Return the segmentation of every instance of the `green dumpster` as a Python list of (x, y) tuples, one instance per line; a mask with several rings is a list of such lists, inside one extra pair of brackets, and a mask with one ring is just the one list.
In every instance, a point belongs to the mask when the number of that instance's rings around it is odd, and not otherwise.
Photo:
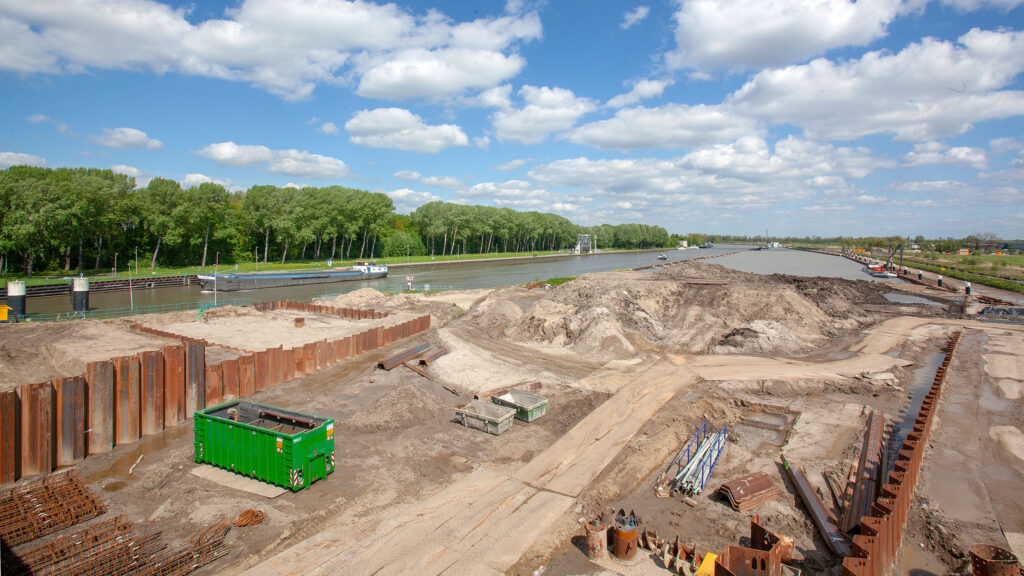
[(195, 412), (194, 424), (195, 438), (195, 462), (206, 463), (296, 491), (300, 490), (333, 472), (335, 467), (334, 420), (244, 400), (235, 400)]

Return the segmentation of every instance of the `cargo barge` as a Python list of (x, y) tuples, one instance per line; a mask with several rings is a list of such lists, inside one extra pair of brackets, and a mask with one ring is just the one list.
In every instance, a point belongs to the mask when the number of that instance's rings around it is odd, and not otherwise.
[(297, 285), (378, 279), (388, 277), (388, 267), (370, 262), (356, 262), (353, 266), (346, 268), (337, 268), (328, 270), (277, 272), (272, 271), (232, 274), (198, 275), (198, 280), (203, 291), (232, 291), (282, 287)]

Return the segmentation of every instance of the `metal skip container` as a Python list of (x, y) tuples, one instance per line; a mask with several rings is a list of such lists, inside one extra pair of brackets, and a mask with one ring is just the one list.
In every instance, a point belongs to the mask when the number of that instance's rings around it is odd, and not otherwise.
[(502, 394), (491, 397), (491, 401), (496, 404), (509, 407), (516, 409), (515, 418), (525, 422), (530, 422), (542, 416), (546, 413), (548, 402), (546, 398), (513, 388)]
[(334, 420), (243, 400), (235, 400), (195, 412), (194, 424), (195, 436), (195, 462), (206, 463), (296, 491), (300, 490), (334, 472), (335, 464)]
[(473, 400), (466, 404), (457, 405), (455, 411), (455, 420), (466, 427), (484, 431), (494, 435), (499, 435), (510, 428), (516, 412), (514, 408), (488, 403), (478, 400)]

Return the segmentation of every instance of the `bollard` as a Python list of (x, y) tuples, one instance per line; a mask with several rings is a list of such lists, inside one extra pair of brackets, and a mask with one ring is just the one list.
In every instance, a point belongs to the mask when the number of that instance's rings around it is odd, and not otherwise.
[(73, 278), (72, 295), (72, 307), (74, 312), (83, 312), (88, 310), (89, 306), (89, 279), (83, 277)]
[(917, 275), (919, 281), (923, 279), (923, 275), (922, 272), (919, 271)]
[(966, 281), (965, 282), (965, 294), (970, 296), (971, 292), (971, 286), (970, 282)]
[(7, 304), (11, 309), (11, 314), (14, 320), (20, 320), (26, 315), (26, 287), (24, 281), (7, 281)]
[(941, 275), (938, 275), (937, 278), (937, 285), (940, 287), (944, 286), (943, 285), (943, 280)]

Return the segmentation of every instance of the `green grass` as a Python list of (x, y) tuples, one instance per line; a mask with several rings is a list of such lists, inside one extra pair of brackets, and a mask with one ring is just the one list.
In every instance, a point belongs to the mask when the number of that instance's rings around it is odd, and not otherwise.
[(577, 278), (577, 276), (570, 276), (568, 277), (558, 277), (549, 279), (545, 282), (549, 285), (554, 286), (558, 286), (564, 284), (573, 280)]

